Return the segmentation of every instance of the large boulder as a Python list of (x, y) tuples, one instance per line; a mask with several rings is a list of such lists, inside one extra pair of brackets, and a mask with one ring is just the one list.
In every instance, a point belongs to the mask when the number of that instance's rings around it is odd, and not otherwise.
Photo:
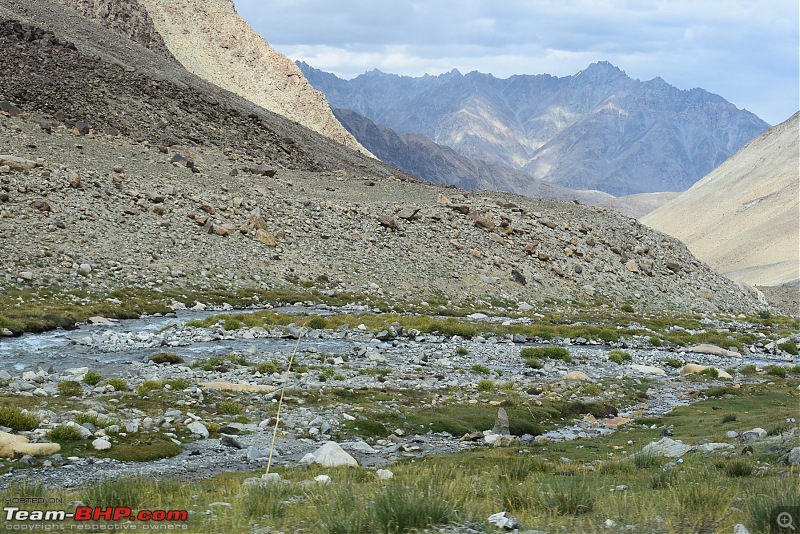
[(314, 462), (325, 467), (353, 466), (358, 467), (358, 462), (349, 454), (345, 451), (336, 442), (328, 441), (313, 453), (314, 458)]
[(18, 458), (25, 455), (38, 456), (51, 455), (60, 451), (60, 445), (56, 443), (30, 443), (28, 439), (23, 436), (8, 433), (0, 431), (0, 457), (7, 458)]

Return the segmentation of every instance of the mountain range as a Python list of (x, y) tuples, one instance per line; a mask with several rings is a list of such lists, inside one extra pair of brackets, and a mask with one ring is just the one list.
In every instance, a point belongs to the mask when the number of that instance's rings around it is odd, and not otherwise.
[[(658, 77), (644, 82), (631, 78), (609, 62), (596, 62), (574, 76), (558, 77), (547, 75), (519, 75), (504, 79), (477, 72), (462, 75), (458, 70), (436, 76), (406, 77), (374, 70), (347, 81), (298, 61), (298, 66), (312, 85), (323, 92), (332, 107), (351, 110), (380, 125), (388, 126), (400, 135), (419, 134), (464, 156), (487, 164), (524, 171), (514, 181), (526, 180), (528, 176), (572, 189), (599, 190), (617, 196), (654, 192), (675, 192), (685, 190), (770, 126), (748, 110), (740, 110), (723, 98), (700, 89), (679, 90)], [(458, 173), (441, 180), (460, 185)]]
[[(238, 62), (232, 72), (239, 80), (229, 90), (185, 69), (192, 56), (180, 53), (170, 35), (186, 23), (161, 14), (169, 5), (148, 0), (73, 1), (78, 11), (51, 0), (0, 0), (0, 159), (0, 293), (9, 288), (104, 292), (125, 288), (170, 291), (188, 289), (226, 293), (235, 290), (309, 288), (352, 301), (364, 295), (388, 301), (470, 302), (483, 308), (503, 303), (636, 303), (637, 308), (755, 311), (762, 307), (754, 294), (699, 262), (681, 242), (612, 211), (569, 202), (549, 201), (494, 191), (475, 192), (426, 184), (342, 143), (250, 100), (246, 89), (262, 76), (259, 62)], [(228, 52), (199, 41), (197, 51), (221, 57), (204, 59), (206, 66), (217, 64)], [(212, 35), (234, 31), (231, 18), (213, 15)], [(290, 107), (313, 104), (314, 94), (309, 92)], [(186, 19), (197, 5), (186, 0)], [(227, 12), (229, 0), (213, 0)]]

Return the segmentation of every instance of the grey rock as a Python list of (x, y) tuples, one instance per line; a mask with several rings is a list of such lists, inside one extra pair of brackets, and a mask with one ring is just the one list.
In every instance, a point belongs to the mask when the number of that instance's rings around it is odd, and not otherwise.
[(674, 440), (668, 437), (664, 437), (656, 442), (652, 442), (644, 447), (642, 449), (641, 453), (667, 457), (670, 458), (676, 458), (682, 456), (696, 448), (693, 446), (682, 443), (680, 440)]
[(194, 421), (186, 426), (192, 433), (200, 436), (204, 438), (209, 438), (209, 431), (203, 423), (199, 421)]
[(499, 407), (494, 426), (492, 430), (493, 433), (503, 436), (510, 435), (510, 429), (508, 416), (506, 411), (503, 407)]
[(767, 432), (762, 428), (757, 427), (747, 431), (742, 432), (739, 437), (740, 441), (744, 443), (753, 443), (766, 436)]
[(353, 457), (343, 450), (339, 444), (330, 440), (323, 445), (313, 453), (315, 463), (319, 464), (325, 467), (354, 466), (356, 467), (360, 464)]

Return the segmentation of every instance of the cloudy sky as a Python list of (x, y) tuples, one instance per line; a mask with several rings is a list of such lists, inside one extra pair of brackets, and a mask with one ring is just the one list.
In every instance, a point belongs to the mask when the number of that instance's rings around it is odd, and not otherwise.
[(608, 60), (634, 78), (646, 80), (659, 76), (680, 89), (699, 87), (718, 94), (772, 124), (784, 121), (800, 108), (798, 0), (430, 0), (424, 1), (401, 0), (234, 0), (238, 13), (277, 50), (295, 60), (304, 60), (312, 66), (348, 79), (373, 69), (405, 75), (439, 74), (456, 68), (465, 73), (476, 70), (503, 78), (516, 74), (573, 75), (595, 61)]

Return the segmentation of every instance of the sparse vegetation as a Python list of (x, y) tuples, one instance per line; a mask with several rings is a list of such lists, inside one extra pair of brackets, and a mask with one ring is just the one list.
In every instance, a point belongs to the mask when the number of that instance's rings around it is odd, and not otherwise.
[(107, 380), (106, 379), (106, 384), (113, 387), (115, 391), (123, 391), (127, 390), (128, 386), (127, 382), (123, 379), (117, 378), (112, 378)]
[(175, 364), (184, 363), (183, 358), (176, 354), (172, 353), (165, 352), (161, 352), (149, 356), (148, 360), (156, 364)]
[(609, 352), (607, 356), (608, 360), (621, 365), (624, 361), (631, 361), (632, 357), (630, 353), (620, 350), (616, 349)]
[(683, 362), (675, 358), (667, 358), (664, 360), (664, 364), (670, 367), (674, 368), (678, 368), (683, 366)]
[(777, 345), (777, 348), (788, 353), (792, 355), (798, 355), (798, 348), (795, 342), (791, 340), (787, 340)]
[(84, 376), (83, 381), (88, 385), (92, 386), (96, 385), (103, 380), (103, 376), (99, 373), (92, 371), (88, 371)]
[(520, 355), (526, 362), (542, 358), (559, 359), (568, 363), (572, 361), (571, 357), (568, 350), (562, 347), (552, 346), (547, 346), (543, 347), (530, 347), (524, 348), (520, 351)]
[(486, 379), (482, 379), (477, 384), (477, 390), (484, 392), (490, 392), (495, 389), (495, 385), (494, 381)]
[(78, 397), (83, 395), (83, 389), (80, 382), (69, 380), (63, 380), (57, 383), (56, 389), (60, 395), (71, 397)]
[(471, 368), (472, 372), (477, 373), (475, 374), (487, 375), (491, 372), (490, 369), (485, 366), (481, 364), (474, 364)]
[(83, 439), (79, 430), (72, 426), (64, 425), (60, 425), (47, 432), (47, 438), (51, 441), (62, 444), (82, 441)]
[(787, 374), (786, 368), (782, 366), (778, 365), (771, 365), (767, 370), (768, 375), (777, 377), (782, 378), (786, 378)]
[(39, 417), (27, 411), (24, 411), (16, 407), (6, 406), (0, 407), (0, 426), (4, 426), (10, 428), (14, 431), (28, 431), (35, 430), (39, 425), (41, 421)]
[(463, 356), (463, 355), (467, 355), (469, 352), (469, 351), (466, 347), (462, 346), (459, 346), (456, 350), (456, 354)]

